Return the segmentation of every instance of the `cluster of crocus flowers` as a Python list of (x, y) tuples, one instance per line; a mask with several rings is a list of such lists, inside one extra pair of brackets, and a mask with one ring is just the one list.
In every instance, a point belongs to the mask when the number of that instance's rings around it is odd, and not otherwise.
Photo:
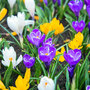
[(22, 34), (23, 32), (24, 26), (31, 24), (34, 24), (34, 21), (32, 20), (25, 20), (25, 15), (23, 11), (23, 13), (19, 12), (18, 12), (17, 16), (12, 15), (12, 16), (7, 18), (7, 23), (10, 29), (18, 34), (21, 44), (22, 48), (23, 46), (23, 38)]
[(16, 59), (16, 53), (13, 47), (11, 46), (10, 48), (4, 47), (6, 48), (2, 50), (3, 58), (5, 60), (2, 60), (2, 64), (5, 66), (9, 66), (11, 61), (14, 69), (22, 60), (22, 56), (21, 54), (17, 60)]
[(43, 33), (48, 34), (48, 32), (55, 30), (55, 34), (54, 32), (55, 35), (62, 33), (64, 31), (64, 27), (62, 23), (60, 23), (60, 21), (55, 18), (54, 17), (50, 23), (45, 23), (42, 25), (40, 25), (40, 29)]
[(35, 61), (35, 58), (34, 57), (30, 57), (30, 55), (26, 54), (23, 56), (23, 61), (24, 65), (28, 68), (30, 68), (34, 65)]
[[(63, 47), (62, 46), (61, 51), (56, 51), (56, 56), (59, 55), (60, 55), (59, 60), (61, 62), (65, 61), (65, 59), (63, 55), (65, 51), (65, 48)], [(56, 60), (56, 58), (53, 59)]]
[(72, 22), (72, 26), (76, 32), (82, 32), (85, 27), (85, 23), (82, 19), (80, 22), (76, 21), (74, 21)]
[(41, 33), (38, 29), (34, 29), (30, 34), (31, 35), (27, 35), (27, 37), (28, 41), (37, 47), (39, 47), (41, 43), (42, 43), (45, 38), (45, 34), (41, 35)]
[(82, 46), (83, 38), (83, 34), (80, 32), (78, 32), (75, 36), (73, 40), (69, 43), (69, 48), (74, 49), (72, 50), (77, 49), (81, 49), (82, 48), (81, 44)]
[(7, 9), (5, 8), (3, 8), (0, 12), (0, 21), (5, 17), (7, 13)]
[(77, 18), (78, 19), (80, 11), (83, 7), (83, 3), (82, 0), (74, 0), (76, 1), (73, 0), (68, 3), (68, 4), (71, 10), (73, 11)]
[(45, 76), (43, 78), (42, 77), (38, 86), (38, 90), (54, 90), (55, 86), (54, 81), (52, 79)]
[(81, 57), (81, 50), (77, 49), (73, 49), (75, 50), (69, 50), (68, 53), (64, 52), (64, 56), (65, 60), (69, 63), (70, 67), (66, 68), (68, 69), (70, 78), (72, 79), (74, 72), (75, 67), (78, 62), (80, 61)]

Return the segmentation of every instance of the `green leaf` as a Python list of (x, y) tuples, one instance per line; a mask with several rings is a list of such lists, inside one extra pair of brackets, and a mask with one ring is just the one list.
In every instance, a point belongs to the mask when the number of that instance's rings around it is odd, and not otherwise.
[(6, 87), (10, 86), (9, 85), (10, 79), (12, 73), (13, 67), (12, 62), (10, 62), (10, 64), (5, 73), (4, 76), (3, 82), (4, 82)]

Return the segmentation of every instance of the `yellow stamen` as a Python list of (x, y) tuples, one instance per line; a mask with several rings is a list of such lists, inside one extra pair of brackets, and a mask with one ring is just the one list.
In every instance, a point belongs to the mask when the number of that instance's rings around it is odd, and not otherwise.
[(14, 59), (12, 57), (8, 59), (11, 61)]
[(34, 16), (35, 21), (36, 20), (39, 20), (39, 17), (38, 16)]
[(46, 87), (48, 83), (46, 81), (45, 85)]
[(39, 38), (39, 36), (36, 37)]
[(48, 55), (48, 53), (45, 53), (45, 55)]
[(18, 34), (16, 32), (12, 32), (12, 35), (15, 36)]
[(41, 4), (43, 1), (44, 0), (40, 0)]

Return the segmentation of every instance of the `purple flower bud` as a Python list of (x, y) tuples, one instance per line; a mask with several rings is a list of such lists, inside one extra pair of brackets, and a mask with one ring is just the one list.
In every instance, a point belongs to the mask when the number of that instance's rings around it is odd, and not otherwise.
[(36, 47), (39, 47), (40, 43), (42, 43), (45, 38), (45, 34), (41, 35), (41, 33), (38, 29), (34, 29), (30, 34), (31, 35), (27, 35), (27, 37), (28, 41), (34, 45), (36, 45)]
[(75, 50), (69, 50), (67, 54), (65, 50), (64, 55), (65, 60), (69, 63), (70, 66), (76, 66), (76, 64), (80, 61), (81, 57), (81, 50), (77, 49), (73, 49)]
[(46, 0), (44, 0), (44, 2), (46, 5), (47, 6), (48, 5), (48, 1)]
[(68, 67), (67, 67), (69, 74), (70, 79), (72, 80), (74, 73), (75, 65), (74, 67), (72, 66)]
[(52, 38), (48, 38), (50, 39), (45, 40), (45, 42), (43, 42), (43, 46), (47, 45), (54, 46), (54, 44), (52, 44)]
[(82, 0), (76, 0), (74, 1), (70, 1), (68, 4), (70, 8), (75, 14), (77, 18), (78, 18), (80, 11), (83, 7), (83, 3)]
[(61, 0), (57, 0), (58, 4), (59, 7), (61, 4)]
[(86, 5), (90, 5), (90, 0), (84, 0), (84, 1)]
[(31, 57), (27, 54), (26, 53), (23, 57), (23, 60), (24, 64), (27, 68), (31, 68), (33, 66), (35, 62), (35, 58), (33, 57)]
[(43, 46), (38, 49), (39, 58), (44, 62), (46, 63), (47, 62), (51, 62), (55, 56), (56, 52), (56, 48), (53, 47), (49, 45), (45, 45), (47, 46)]
[(90, 20), (90, 6), (89, 4), (86, 8), (89, 18)]
[(56, 0), (52, 0), (53, 2), (54, 5), (56, 2)]
[(85, 22), (83, 20), (79, 22), (77, 20), (76, 22), (74, 21), (72, 22), (72, 26), (76, 32), (82, 32), (85, 27)]

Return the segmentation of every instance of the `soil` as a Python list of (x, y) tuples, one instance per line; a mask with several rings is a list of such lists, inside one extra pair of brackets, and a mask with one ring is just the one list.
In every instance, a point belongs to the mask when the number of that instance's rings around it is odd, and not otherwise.
[[(65, 87), (65, 81), (66, 83), (65, 75), (63, 72), (62, 74), (58, 80), (57, 84), (59, 84), (60, 90), (66, 90)], [(9, 35), (10, 36), (2, 35), (3, 34), (8, 32), (4, 31), (0, 26), (0, 33), (4, 39), (5, 37), (6, 40), (13, 41), (15, 40)], [(9, 45), (12, 45), (14, 47), (17, 54), (17, 58), (20, 54), (24, 55), (24, 53), (22, 53), (20, 48), (16, 45), (12, 44)], [(25, 69), (26, 70), (24, 65), (23, 62), (18, 65), (19, 69), (23, 75), (25, 73)], [(64, 37), (64, 41), (66, 39), (70, 39), (70, 32), (67, 31), (61, 35)], [(59, 46), (56, 47), (58, 47), (64, 44), (63, 39), (59, 36), (57, 44), (58, 42)], [(4, 71), (7, 69), (2, 65), (1, 64), (0, 72), (2, 76), (4, 75)], [(12, 77), (13, 79), (13, 83), (10, 85), (14, 85), (14, 83), (18, 75), (13, 72), (11, 79)], [(12, 32), (8, 27), (6, 22), (3, 22), (2, 25), (8, 29), (8, 30)], [(63, 24), (65, 27), (67, 24), (68, 23), (64, 20), (60, 22), (64, 23)], [(58, 72), (58, 70), (59, 72), (61, 68), (58, 64), (58, 67), (56, 71), (56, 75)], [(66, 62), (61, 63), (62, 65), (63, 66), (64, 66)], [(17, 38), (18, 40), (18, 36), (14, 36)], [(0, 61), (1, 63), (1, 58)]]

